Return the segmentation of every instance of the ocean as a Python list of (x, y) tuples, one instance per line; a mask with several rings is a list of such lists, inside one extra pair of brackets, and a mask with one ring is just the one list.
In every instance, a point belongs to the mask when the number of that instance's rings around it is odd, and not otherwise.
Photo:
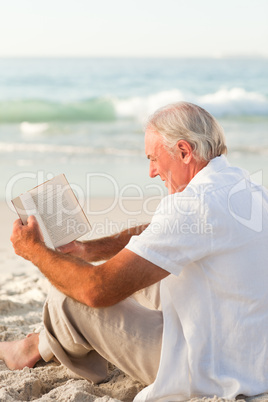
[(268, 59), (137, 59), (73, 58), (4, 59), (0, 60), (0, 148), (1, 178), (0, 199), (10, 199), (59, 173), (64, 173), (79, 197), (128, 197), (161, 196), (166, 192), (159, 178), (150, 179), (148, 175), (148, 161), (144, 154), (144, 134), (143, 127), (146, 117), (158, 108), (168, 103), (183, 100), (193, 102), (205, 108), (219, 120), (225, 131), (228, 148), (228, 158), (231, 164), (245, 168), (261, 182), (268, 187)]

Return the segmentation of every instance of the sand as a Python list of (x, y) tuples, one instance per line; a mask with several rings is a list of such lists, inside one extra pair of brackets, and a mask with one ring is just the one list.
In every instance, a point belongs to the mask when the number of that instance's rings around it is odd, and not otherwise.
[[(132, 379), (110, 364), (108, 377), (105, 383), (98, 385), (94, 385), (85, 380), (77, 378), (69, 371), (62, 366), (55, 362), (46, 363), (41, 361), (33, 369), (25, 368), (20, 371), (9, 371), (4, 363), (0, 360), (0, 401), (73, 401), (77, 402), (84, 401), (106, 402), (125, 401), (132, 401), (136, 394), (142, 389), (143, 385)], [(1, 265), (0, 288), (0, 341), (20, 339), (29, 333), (39, 330), (42, 323), (42, 308), (49, 284), (42, 274), (29, 262), (22, 259), (14, 254), (9, 238), (12, 230), (12, 223), (17, 217), (3, 201), (0, 205), (0, 219), (1, 223), (0, 242), (0, 259)], [(133, 224), (147, 222), (150, 217), (150, 211), (141, 211), (137, 202), (128, 201), (128, 209), (116, 206), (111, 208), (111, 200), (105, 199), (92, 201), (90, 219), (93, 229), (90, 237), (100, 237)], [(213, 398), (193, 398), (190, 402), (220, 402), (225, 400), (215, 397)], [(268, 401), (268, 393), (258, 397), (241, 399), (241, 401)], [(96, 212), (106, 209), (105, 215), (97, 215)], [(149, 209), (154, 209), (152, 204)]]

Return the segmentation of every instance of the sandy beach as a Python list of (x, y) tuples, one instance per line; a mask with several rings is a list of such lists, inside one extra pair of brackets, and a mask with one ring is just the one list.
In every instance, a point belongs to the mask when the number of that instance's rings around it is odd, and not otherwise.
[[(108, 377), (105, 383), (98, 385), (93, 385), (86, 380), (77, 378), (69, 371), (62, 366), (55, 362), (46, 363), (40, 362), (32, 369), (26, 368), (21, 371), (11, 371), (7, 369), (4, 363), (0, 361), (0, 401), (28, 401), (32, 400), (41, 401), (94, 401), (99, 402), (132, 401), (136, 394), (142, 389), (143, 385), (132, 379), (111, 364)], [(2, 229), (0, 235), (0, 258), (1, 262), (0, 293), (0, 341), (19, 339), (34, 331), (39, 331), (42, 324), (42, 308), (49, 286), (48, 282), (35, 266), (14, 254), (9, 238), (12, 230), (12, 223), (17, 217), (15, 213), (4, 202), (0, 204), (0, 216)], [(153, 203), (145, 210), (136, 202), (128, 201), (127, 208), (117, 204), (111, 209), (111, 200), (107, 199), (92, 200), (90, 221), (92, 225), (91, 238), (109, 234), (130, 225), (147, 222), (150, 218), (150, 210), (154, 208)], [(219, 402), (224, 400), (215, 396), (214, 398), (204, 397), (191, 399), (191, 402), (203, 401), (208, 402)], [(257, 397), (240, 399), (244, 401), (268, 401), (268, 394)], [(98, 211), (105, 211), (105, 214), (99, 214)]]

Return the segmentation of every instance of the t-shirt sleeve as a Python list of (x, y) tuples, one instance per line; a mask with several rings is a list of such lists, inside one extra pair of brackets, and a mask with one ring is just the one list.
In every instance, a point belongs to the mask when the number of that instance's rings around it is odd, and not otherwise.
[(206, 206), (202, 202), (202, 213), (200, 213), (200, 200), (174, 194), (166, 197), (162, 200), (157, 209), (149, 226), (138, 236), (133, 236), (126, 247), (128, 249), (145, 259), (175, 275), (179, 275), (183, 268), (189, 264), (204, 258), (207, 254), (211, 252), (213, 229), (208, 218), (209, 215)]

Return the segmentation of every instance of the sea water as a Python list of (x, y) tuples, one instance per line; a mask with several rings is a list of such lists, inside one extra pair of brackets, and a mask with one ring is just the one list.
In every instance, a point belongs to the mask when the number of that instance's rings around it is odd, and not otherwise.
[(9, 199), (59, 173), (65, 173), (68, 180), (74, 187), (78, 196), (136, 197), (165, 195), (166, 191), (159, 178), (150, 179), (148, 175), (148, 161), (144, 154), (144, 122), (149, 114), (168, 103), (183, 100), (195, 103), (205, 108), (219, 120), (225, 131), (228, 148), (228, 159), (233, 164), (245, 168), (263, 184), (268, 186), (268, 59), (115, 59), (95, 58), (65, 59), (14, 59), (0, 59), (0, 150), (1, 178), (0, 199)]

